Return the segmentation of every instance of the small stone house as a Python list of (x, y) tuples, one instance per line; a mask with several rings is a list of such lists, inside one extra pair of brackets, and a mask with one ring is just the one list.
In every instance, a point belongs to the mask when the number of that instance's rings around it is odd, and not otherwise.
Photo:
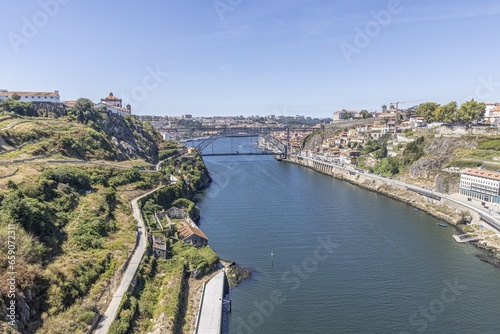
[(200, 247), (208, 245), (208, 237), (204, 234), (202, 230), (189, 224), (185, 224), (179, 229), (179, 233), (184, 243), (189, 243), (196, 247)]
[(156, 258), (167, 258), (167, 247), (165, 238), (163, 236), (159, 235), (151, 234), (153, 252)]

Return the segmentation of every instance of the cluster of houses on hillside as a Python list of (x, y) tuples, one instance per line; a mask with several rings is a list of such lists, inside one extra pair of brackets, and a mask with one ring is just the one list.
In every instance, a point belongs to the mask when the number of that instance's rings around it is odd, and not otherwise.
[[(401, 122), (401, 126), (425, 127), (426, 123), (424, 118), (412, 115), (416, 107), (405, 110), (401, 110), (391, 105), (389, 109), (383, 104), (382, 110), (373, 112), (348, 110), (344, 109), (337, 111), (333, 113), (333, 123), (345, 122), (350, 120), (363, 119), (368, 115), (371, 117), (383, 120), (387, 123), (400, 123), (401, 118), (405, 120)], [(485, 105), (486, 106), (484, 118), (489, 124), (500, 124), (500, 103), (496, 102), (497, 103), (486, 102)]]
[[(178, 231), (179, 236), (179, 240), (186, 244), (189, 244), (195, 247), (202, 247), (208, 245), (208, 238), (205, 234), (181, 208), (173, 207), (168, 210), (155, 213), (154, 218), (159, 229), (159, 231), (164, 231), (167, 229), (174, 229)], [(164, 234), (160, 232), (161, 233), (149, 233), (149, 239), (155, 256), (161, 258), (168, 258), (167, 241)]]
[[(4, 89), (0, 89), (0, 101), (1, 101), (18, 96), (20, 102), (47, 103), (63, 104), (67, 107), (70, 108), (75, 105), (76, 101), (72, 100), (62, 102), (58, 91), (56, 90), (52, 92), (39, 92), (17, 91), (9, 91)], [(127, 104), (124, 108), (122, 104), (122, 99), (115, 97), (111, 91), (108, 96), (102, 99), (94, 105), (96, 108), (105, 107), (108, 112), (122, 116), (131, 114), (131, 105)]]

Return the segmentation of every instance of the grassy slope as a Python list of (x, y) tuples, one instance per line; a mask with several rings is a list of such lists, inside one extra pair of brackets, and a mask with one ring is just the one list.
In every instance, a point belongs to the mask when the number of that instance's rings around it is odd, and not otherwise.
[[(30, 320), (21, 323), (21, 332), (54, 333), (84, 333), (98, 311), (104, 308), (110, 286), (116, 284), (115, 272), (124, 262), (135, 241), (135, 223), (132, 218), (129, 200), (148, 189), (152, 189), (165, 178), (161, 173), (81, 165), (64, 166), (47, 163), (44, 158), (30, 163), (11, 165), (0, 165), (0, 199), (11, 198), (26, 204), (34, 203), (41, 210), (18, 218), (12, 208), (16, 205), (8, 207), (2, 202), (1, 211), (0, 238), (6, 237), (6, 224), (13, 221), (16, 225), (17, 241), (16, 268), (18, 272), (18, 307), (25, 303), (31, 308)], [(84, 124), (62, 118), (55, 119), (27, 117), (18, 117), (4, 113), (0, 118), (0, 154), (0, 161), (10, 161), (44, 154), (53, 153), (50, 159), (67, 158), (83, 158), (93, 160), (110, 160), (125, 167), (150, 165), (143, 160), (137, 159), (118, 162), (112, 160), (117, 147), (105, 145), (112, 142), (106, 133), (98, 132)], [(88, 190), (47, 178), (47, 171), (58, 171), (62, 167), (80, 173), (90, 180)], [(40, 227), (35, 218), (32, 226), (27, 224), (31, 216), (47, 218), (49, 227), (40, 234), (33, 232)], [(2, 248), (0, 252), (0, 279), (5, 282), (6, 266), (6, 249)], [(4, 319), (3, 303), (7, 302), (6, 287), (1, 286), (0, 316)], [(82, 143), (79, 147), (65, 146), (64, 141), (70, 138)], [(89, 247), (85, 243), (89, 240), (100, 240)], [(20, 146), (20, 148), (11, 152), (4, 152)]]

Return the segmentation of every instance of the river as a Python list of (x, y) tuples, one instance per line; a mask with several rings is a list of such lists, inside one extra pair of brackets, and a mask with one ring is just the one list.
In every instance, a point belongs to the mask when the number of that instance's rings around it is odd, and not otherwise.
[(500, 270), (479, 260), (475, 255), (481, 251), (470, 245), (456, 243), (452, 237), (456, 230), (437, 226), (439, 221), (404, 204), (299, 166), (277, 161), (267, 156), (205, 157), (206, 164), (214, 182), (200, 197), (201, 219), (200, 226), (209, 237), (209, 243), (220, 256), (255, 270), (251, 279), (231, 290), (232, 310), (228, 317), (229, 333), (398, 333), (500, 333)]

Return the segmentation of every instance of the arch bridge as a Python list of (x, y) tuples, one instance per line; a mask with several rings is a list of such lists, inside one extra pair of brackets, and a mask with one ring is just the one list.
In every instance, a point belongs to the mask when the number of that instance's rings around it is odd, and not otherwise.
[[(225, 128), (227, 129), (222, 129), (200, 142), (195, 148), (202, 156), (240, 155), (274, 155), (278, 154), (282, 157), (287, 157), (288, 153), (290, 134), (290, 128)], [(276, 149), (276, 152), (246, 153), (229, 153), (203, 154), (203, 150), (220, 138), (224, 138), (227, 137), (259, 137), (270, 144)], [(272, 133), (278, 131), (286, 131), (286, 140), (285, 142), (273, 136)]]

